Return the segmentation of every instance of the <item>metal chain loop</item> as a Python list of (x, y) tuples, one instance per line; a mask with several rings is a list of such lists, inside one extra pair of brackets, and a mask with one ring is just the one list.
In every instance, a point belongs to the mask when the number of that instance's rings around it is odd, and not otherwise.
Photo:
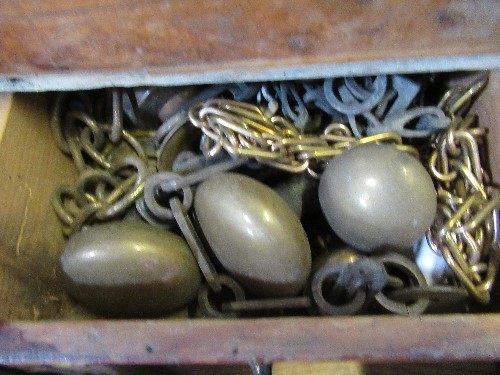
[[(108, 220), (121, 215), (129, 208), (142, 193), (145, 181), (150, 172), (148, 168), (148, 158), (140, 142), (120, 125), (111, 125), (100, 123), (94, 119), (90, 112), (72, 110), (64, 114), (61, 107), (65, 93), (56, 101), (56, 107), (52, 119), (52, 128), (56, 139), (62, 150), (70, 154), (80, 174), (74, 187), (63, 186), (55, 191), (52, 198), (52, 205), (63, 226), (63, 233), (68, 236), (90, 222)], [(117, 158), (110, 150), (114, 150), (123, 144), (131, 151)], [(85, 100), (82, 105), (86, 107), (89, 100)]]
[(340, 154), (346, 149), (365, 143), (390, 143), (419, 157), (417, 150), (403, 144), (401, 136), (395, 133), (382, 133), (360, 138), (354, 137), (348, 127), (342, 124), (332, 124), (325, 129), (323, 134), (317, 135), (303, 135), (286, 118), (278, 116), (267, 117), (259, 107), (251, 104), (223, 99), (213, 99), (193, 106), (189, 112), (189, 118), (192, 124), (201, 129), (204, 135), (202, 146), (204, 153), (213, 156), (224, 150), (235, 156), (255, 158), (261, 163), (290, 172), (301, 173), (309, 168), (309, 162), (313, 160), (325, 160)]
[(498, 244), (498, 218), (500, 207), (500, 191), (484, 184), (482, 163), (480, 149), (485, 132), (474, 128), (476, 117), (469, 115), (463, 119), (459, 116), (464, 113), (465, 107), (484, 86), (487, 81), (484, 79), (474, 83), (468, 88), (462, 88), (445, 94), (439, 106), (444, 108), (453, 121), (450, 129), (436, 137), (433, 145), (434, 149), (429, 159), (429, 170), (437, 186), (438, 194), (438, 216), (446, 219), (441, 222), (435, 222), (430, 232), (434, 248), (439, 249), (454, 274), (473, 297), (483, 304), (489, 303), (491, 287), (497, 271), (500, 250)]

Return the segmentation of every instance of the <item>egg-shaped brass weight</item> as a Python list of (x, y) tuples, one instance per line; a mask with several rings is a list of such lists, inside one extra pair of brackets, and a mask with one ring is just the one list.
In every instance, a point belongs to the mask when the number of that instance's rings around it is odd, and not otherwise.
[(196, 191), (194, 203), (197, 219), (208, 242), (218, 260), (228, 273), (241, 283), (250, 294), (267, 297), (280, 297), (297, 295), (303, 288), (311, 271), (311, 251), (305, 232), (297, 216), (275, 192), (265, 185), (249, 177), (233, 173), (222, 173), (214, 176), (200, 184)]
[(196, 297), (201, 281), (200, 273), (196, 262), (185, 241), (177, 235), (139, 222), (114, 222), (88, 227), (70, 237), (65, 246), (60, 259), (60, 273), (65, 287), (70, 295), (87, 307), (99, 313), (122, 317), (143, 317), (158, 316), (183, 307)]
[(433, 222), (437, 207), (437, 198), (431, 177), (420, 162), (409, 154), (390, 145), (368, 144), (357, 146), (330, 160), (321, 178), (319, 188), (319, 197), (322, 210), (331, 227), (338, 236), (355, 249), (370, 252), (380, 249), (391, 250), (411, 249), (413, 243), (420, 239)]

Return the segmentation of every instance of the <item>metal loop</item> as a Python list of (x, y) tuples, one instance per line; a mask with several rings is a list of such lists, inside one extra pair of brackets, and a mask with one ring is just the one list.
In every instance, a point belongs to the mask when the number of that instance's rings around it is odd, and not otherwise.
[(160, 229), (169, 230), (173, 228), (175, 224), (173, 220), (161, 220), (157, 218), (150, 212), (145, 203), (143, 195), (137, 198), (135, 202), (135, 207), (141, 218), (151, 225)]
[[(161, 139), (157, 144), (156, 164), (159, 171), (167, 170), (170, 166), (165, 160), (170, 160), (172, 151), (177, 152), (180, 147), (179, 144), (179, 139), (183, 140), (187, 139), (185, 124), (190, 122), (186, 111), (182, 111), (176, 115), (166, 120), (165, 122), (156, 133), (157, 140)], [(165, 125), (164, 132), (159, 139), (160, 129)], [(195, 129), (191, 127), (189, 130), (194, 131)]]
[(355, 77), (348, 77), (344, 79), (344, 83), (349, 90), (356, 99), (361, 100), (367, 100), (372, 94), (372, 92), (362, 87), (354, 78)]
[[(289, 83), (281, 82), (279, 85), (278, 96), (279, 96), (283, 113), (286, 117), (292, 119), (296, 128), (303, 131), (306, 125), (310, 120), (310, 117), (302, 99), (299, 95), (297, 89), (293, 83)], [(291, 109), (289, 101), (289, 97), (291, 95), (296, 104), (295, 112)]]
[[(143, 147), (139, 141), (129, 132), (125, 130), (122, 130), (121, 139), (126, 142), (127, 145), (133, 150), (135, 155), (141, 160), (144, 165), (148, 165), (148, 157)], [(109, 126), (104, 126), (104, 129), (108, 132), (111, 130)], [(121, 163), (121, 160), (117, 160), (118, 163)], [(111, 167), (113, 168), (113, 164)]]
[[(395, 268), (400, 272), (404, 273), (410, 283), (409, 287), (426, 287), (427, 283), (424, 276), (415, 264), (409, 259), (401, 255), (394, 253), (373, 257), (378, 261), (382, 262), (385, 266), (386, 272), (390, 275), (390, 271), (391, 267)], [(420, 315), (426, 310), (430, 302), (428, 298), (420, 298), (409, 304), (394, 300), (389, 297), (384, 290), (383, 290), (375, 295), (375, 299), (381, 307), (390, 312), (402, 315)]]
[(474, 192), (478, 192), (487, 200), (487, 195), (485, 189), (483, 185), (476, 177), (473, 172), (467, 166), (467, 165), (460, 161), (454, 160), (450, 160), (450, 164), (453, 168), (455, 170), (460, 173), (463, 178), (465, 183), (466, 183), (471, 187), (468, 189)]
[(470, 132), (462, 130), (457, 130), (454, 134), (455, 139), (460, 143), (461, 148), (461, 152), (464, 156), (464, 160), (468, 165), (468, 169), (471, 169), (479, 183), (483, 184), (482, 175), (482, 171), (479, 150), (476, 139)]
[(326, 113), (335, 117), (342, 115), (333, 109), (330, 105), (326, 99), (324, 95), (323, 85), (314, 85), (310, 83), (306, 83), (302, 85), (305, 90), (305, 94), (303, 96), (303, 100), (305, 104), (309, 105), (313, 105), (317, 108), (321, 110), (322, 112)]
[(95, 186), (99, 183), (104, 183), (114, 188), (120, 184), (120, 180), (116, 177), (112, 175), (108, 172), (101, 170), (95, 170), (90, 169), (83, 172), (79, 177), (76, 186), (75, 190), (76, 196), (76, 200), (79, 206), (85, 206), (89, 201), (86, 196), (87, 188), (91, 185)]
[[(451, 120), (446, 116), (442, 110), (437, 107), (417, 107), (390, 117), (386, 117), (383, 124), (382, 130), (385, 129), (398, 133), (403, 137), (412, 138), (417, 138), (428, 137), (432, 134), (448, 128)], [(406, 128), (407, 124), (418, 118), (422, 119), (427, 118), (428, 120), (425, 126), (418, 123), (417, 124), (415, 129), (410, 129)], [(434, 118), (434, 121), (430, 122), (429, 118)]]
[[(165, 137), (171, 138), (173, 134), (175, 134), (178, 129), (183, 125), (189, 121), (188, 110), (184, 110), (178, 112), (172, 116), (167, 118), (161, 126), (157, 130), (155, 136), (155, 141), (157, 145), (161, 145), (169, 141), (165, 141)], [(197, 123), (193, 122), (192, 124), (196, 126)]]
[(105, 203), (101, 209), (96, 214), (96, 218), (100, 220), (109, 219), (115, 217), (124, 213), (142, 193), (144, 188), (144, 182), (148, 175), (147, 167), (139, 157), (131, 155), (125, 157), (120, 165), (115, 166), (111, 173), (116, 174), (120, 169), (132, 166), (137, 172), (132, 175), (125, 180), (105, 199)]
[(75, 122), (78, 121), (86, 127), (90, 128), (93, 136), (93, 144), (96, 149), (102, 149), (105, 143), (105, 135), (101, 126), (89, 115), (83, 112), (71, 111), (66, 114), (66, 121), (67, 125), (65, 129), (66, 138), (74, 136), (79, 137), (80, 133), (77, 129)]
[(173, 175), (165, 175), (167, 178), (159, 182), (159, 187), (163, 193), (171, 193), (199, 183), (214, 175), (234, 169), (245, 165), (248, 161), (248, 159), (236, 159), (225, 157), (227, 158), (222, 159), (217, 163), (211, 164), (201, 169), (195, 171), (187, 175), (182, 176), (171, 174)]
[(279, 105), (277, 100), (275, 99), (270, 91), (269, 87), (265, 84), (264, 84), (258, 94), (257, 99), (258, 103), (260, 103), (265, 100), (267, 103), (267, 109), (264, 114), (268, 117), (275, 115), (279, 108)]
[[(73, 111), (66, 114), (67, 125), (65, 129), (65, 136), (64, 141), (69, 153), (72, 157), (77, 169), (81, 172), (89, 168), (82, 154), (82, 145), (81, 141), (82, 131), (88, 128), (93, 136), (92, 144), (94, 149), (101, 149), (104, 145), (105, 141), (105, 137), (103, 132), (99, 125), (88, 115), (82, 112), (77, 112)], [(75, 121), (79, 121), (85, 125), (84, 129), (78, 130), (75, 124)], [(88, 137), (90, 142), (90, 134)]]
[(103, 154), (96, 149), (91, 139), (91, 130), (87, 127), (82, 130), (80, 138), (81, 147), (91, 158), (95, 162), (101, 167), (105, 169), (110, 169), (111, 165)]
[(66, 207), (65, 202), (67, 200), (75, 202), (76, 198), (76, 193), (70, 188), (66, 186), (62, 186), (57, 189), (53, 192), (51, 199), (51, 203), (53, 208), (55, 212), (62, 224), (66, 226), (70, 226), (73, 222), (78, 212), (72, 212)]
[(387, 77), (384, 75), (380, 75), (375, 78), (373, 85), (374, 89), (372, 95), (362, 102), (358, 102), (353, 95), (350, 101), (345, 102), (338, 99), (333, 92), (333, 87), (334, 79), (326, 79), (323, 86), (325, 98), (332, 107), (339, 112), (348, 115), (357, 115), (369, 111), (379, 103), (385, 92), (387, 85)]
[(438, 105), (439, 107), (444, 109), (448, 113), (451, 118), (464, 113), (474, 97), (484, 89), (488, 82), (488, 75), (484, 74), (475, 81), (471, 83), (468, 87), (457, 86), (447, 91), (443, 96)]
[(331, 253), (316, 260), (315, 269), (311, 281), (311, 294), (314, 301), (319, 312), (324, 315), (346, 315), (355, 314), (361, 311), (367, 304), (369, 295), (372, 295), (383, 288), (386, 284), (387, 280), (385, 271), (381, 263), (365, 257), (360, 256), (355, 252), (348, 248), (344, 248)]
[(100, 203), (89, 203), (83, 207), (73, 221), (70, 226), (63, 226), (63, 233), (65, 236), (69, 236), (74, 233), (81, 229), (84, 224), (90, 220), (100, 207)]
[[(449, 164), (445, 155), (440, 156), (437, 152), (431, 153), (428, 163), (429, 167), (433, 177), (439, 181), (443, 183), (447, 183), (451, 182), (457, 178), (457, 171), (449, 171)], [(443, 171), (439, 170), (440, 167), (444, 169)]]
[(87, 113), (92, 113), (92, 106), (90, 100), (87, 95), (81, 92), (71, 93), (65, 93), (59, 93), (56, 97), (53, 108), (50, 121), (51, 130), (55, 140), (60, 150), (66, 154), (70, 154), (70, 150), (64, 133), (62, 119), (66, 119), (66, 116), (62, 114), (64, 109), (63, 107), (72, 95), (76, 96), (81, 102), (85, 109)]
[(353, 138), (352, 132), (351, 131), (347, 125), (340, 123), (332, 123), (326, 127), (323, 132), (324, 135), (327, 136), (333, 135), (337, 136)]
[(471, 269), (467, 270), (470, 272), (465, 271), (457, 262), (461, 257), (461, 253), (456, 247), (452, 240), (447, 244), (452, 246), (443, 246), (442, 251), (443, 255), (449, 266), (460, 281), (463, 285), (468, 291), (470, 295), (474, 297), (477, 301), (483, 304), (487, 304), (490, 299), (490, 295), (487, 286), (490, 284), (482, 285), (476, 285), (476, 282), (470, 277), (470, 273), (477, 274)]
[(223, 134), (219, 133), (220, 135), (219, 139), (215, 140), (214, 140), (205, 133), (204, 133), (200, 142), (200, 149), (202, 153), (206, 158), (213, 157), (217, 156), (222, 150), (223, 149), (222, 144), (222, 135)]
[[(237, 317), (238, 313), (235, 311), (223, 311), (222, 306), (224, 303), (228, 303), (228, 301), (232, 300), (237, 302), (245, 300), (245, 293), (242, 287), (233, 279), (226, 275), (217, 275), (217, 276), (215, 281), (221, 286), (221, 290), (218, 293), (206, 285), (202, 285), (199, 291), (198, 298), (198, 303), (200, 311), (202, 315), (214, 318), (228, 318)], [(226, 296), (225, 300), (220, 302), (220, 308), (214, 300), (219, 295), (221, 297), (224, 291), (229, 291), (230, 296)]]
[[(178, 198), (174, 197), (169, 200), (169, 203), (176, 222), (191, 250), (205, 279), (213, 291), (220, 292), (222, 288), (220, 275), (217, 272), (206, 251), (202, 241), (195, 228), (185, 208)], [(227, 279), (222, 278), (227, 282)]]
[[(336, 290), (338, 295), (340, 295), (346, 292), (343, 288), (337, 286), (335, 284), (341, 270), (328, 267), (323, 267), (314, 273), (311, 284), (311, 291), (313, 299), (320, 313), (324, 315), (352, 315), (360, 312), (364, 307), (367, 301), (367, 292), (362, 288), (358, 288), (350, 292), (347, 301), (339, 302), (337, 303), (333, 302), (331, 296), (325, 296), (324, 292), (326, 288), (326, 284), (331, 283), (330, 287)], [(328, 292), (331, 294), (332, 290)]]
[[(160, 185), (168, 181), (181, 180), (182, 176), (172, 172), (160, 172), (150, 177), (145, 182), (143, 194), (145, 204), (150, 213), (162, 221), (167, 220), (172, 220), (174, 216), (168, 203), (161, 204), (158, 200), (158, 195), (162, 190)], [(183, 199), (182, 203), (187, 210), (191, 207), (193, 200), (193, 196), (192, 191), (189, 185), (187, 185), (180, 189), (183, 195)], [(171, 193), (178, 190), (169, 191)]]

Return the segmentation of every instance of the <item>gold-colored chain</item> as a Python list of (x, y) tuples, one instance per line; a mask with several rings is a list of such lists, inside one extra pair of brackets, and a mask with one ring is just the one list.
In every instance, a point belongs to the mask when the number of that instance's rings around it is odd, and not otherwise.
[(486, 141), (486, 129), (477, 127), (477, 117), (473, 115), (462, 117), (468, 104), (486, 83), (486, 80), (481, 80), (466, 88), (462, 89), (454, 101), (449, 101), (452, 95), (449, 91), (442, 100), (442, 105), (452, 120), (449, 130), (438, 135), (433, 143), (433, 151), (429, 159), (429, 169), (436, 184), (438, 196), (438, 210), (437, 219), (430, 231), (430, 237), (436, 250), (440, 251), (455, 275), (474, 298), (485, 305), (490, 299), (490, 291), (497, 272), (500, 255), (498, 240), (499, 211), (500, 207), (500, 191), (487, 184), (481, 158), (481, 147)]
[(251, 104), (225, 99), (212, 99), (194, 106), (189, 110), (189, 117), (192, 124), (202, 130), (204, 134), (202, 149), (205, 154), (213, 156), (224, 149), (230, 154), (238, 156), (255, 158), (262, 163), (291, 172), (300, 173), (306, 170), (310, 170), (311, 161), (326, 160), (340, 154), (345, 150), (359, 144), (376, 142), (390, 143), (403, 150), (409, 152), (418, 157), (418, 151), (414, 148), (403, 144), (401, 136), (392, 132), (382, 133), (361, 138), (354, 137), (347, 125), (336, 123), (331, 124), (319, 135), (303, 135), (286, 118), (279, 116), (267, 117), (259, 107)]

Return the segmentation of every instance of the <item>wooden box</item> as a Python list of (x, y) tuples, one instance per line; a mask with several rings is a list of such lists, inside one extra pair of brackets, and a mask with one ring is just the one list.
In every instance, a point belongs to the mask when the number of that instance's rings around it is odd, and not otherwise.
[(120, 321), (89, 319), (63, 293), (53, 270), (63, 242), (58, 222), (49, 205), (49, 197), (56, 186), (72, 181), (75, 171), (69, 160), (57, 150), (49, 129), (49, 94), (25, 92), (78, 89), (114, 86), (171, 85), (223, 82), (293, 79), (367, 74), (486, 70), (491, 72), (489, 86), (475, 106), (482, 125), (490, 128), (490, 157), (496, 182), (500, 181), (500, 125), (500, 3), (496, 1), (469, 2), (461, 1), (307, 1), (153, 1), (149, 2), (108, 0), (39, 2), (31, 1), (0, 3), (0, 90), (22, 92), (7, 100), (0, 152), (0, 320), (0, 363), (6, 365), (75, 364), (174, 364), (267, 363), (292, 360), (360, 360), (366, 362), (399, 361), (500, 360), (500, 284), (490, 307), (484, 313), (407, 317), (396, 316), (328, 317), (294, 317), (274, 319), (218, 320), (164, 319), (160, 320)]

